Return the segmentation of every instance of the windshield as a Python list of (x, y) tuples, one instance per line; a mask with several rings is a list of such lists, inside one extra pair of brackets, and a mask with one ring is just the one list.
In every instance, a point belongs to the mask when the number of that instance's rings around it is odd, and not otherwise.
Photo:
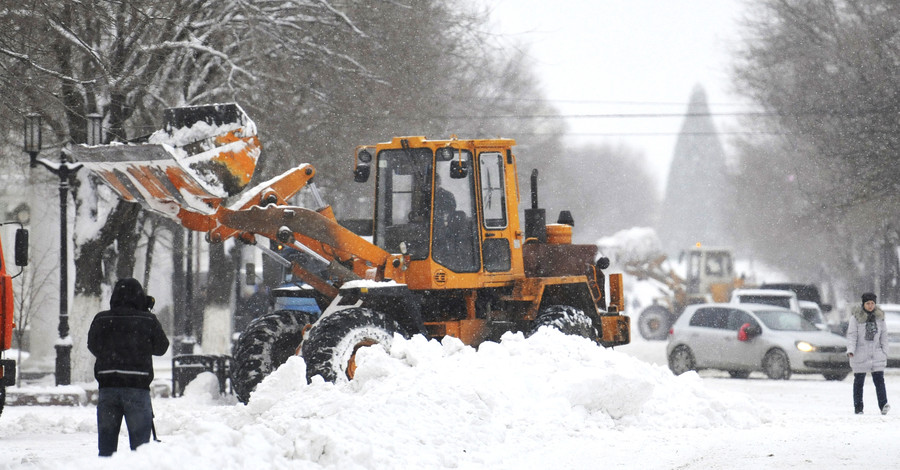
[(730, 252), (707, 252), (706, 269), (706, 274), (718, 278), (731, 276), (732, 270), (731, 259)]
[(816, 323), (825, 323), (821, 313), (818, 308), (808, 307), (801, 307), (801, 311), (804, 317), (811, 322)]
[(798, 314), (790, 311), (777, 310), (775, 311), (755, 311), (755, 313), (766, 326), (770, 329), (778, 331), (815, 331), (819, 329), (816, 326)]
[(413, 149), (391, 149), (381, 151), (378, 156), (376, 203), (377, 208), (374, 238), (375, 244), (391, 253), (401, 253), (400, 243), (405, 243), (407, 251), (412, 259), (424, 259), (428, 257), (431, 213), (431, 197), (432, 151), (426, 147)]
[(480, 267), (475, 202), (475, 197), (473, 192), (475, 171), (468, 171), (465, 178), (451, 178), (451, 162), (465, 162), (468, 168), (472, 168), (472, 156), (470, 151), (445, 147), (439, 151), (435, 166), (434, 222), (432, 248), (432, 256), (435, 261), (455, 272), (476, 272)]

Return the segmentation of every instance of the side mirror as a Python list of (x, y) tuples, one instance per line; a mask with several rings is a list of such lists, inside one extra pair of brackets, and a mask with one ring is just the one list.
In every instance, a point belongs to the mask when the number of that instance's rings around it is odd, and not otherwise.
[(364, 147), (359, 148), (355, 156), (354, 175), (354, 182), (363, 183), (367, 181), (370, 175), (371, 162), (373, 158), (371, 153)]
[(451, 179), (461, 179), (467, 177), (468, 173), (468, 161), (453, 160), (455, 161), (451, 161), (450, 168), (450, 175)]
[(28, 262), (29, 233), (27, 229), (21, 228), (16, 230), (15, 243), (15, 265), (22, 267), (27, 266)]
[(370, 169), (369, 165), (357, 165), (354, 171), (354, 181), (358, 183), (362, 183), (367, 182), (370, 175)]
[(740, 327), (738, 334), (738, 341), (748, 341), (758, 336), (762, 333), (761, 328), (757, 325), (752, 325), (749, 323), (745, 323)]
[(596, 264), (599, 269), (603, 270), (607, 269), (610, 265), (610, 261), (609, 258), (604, 256), (598, 259)]

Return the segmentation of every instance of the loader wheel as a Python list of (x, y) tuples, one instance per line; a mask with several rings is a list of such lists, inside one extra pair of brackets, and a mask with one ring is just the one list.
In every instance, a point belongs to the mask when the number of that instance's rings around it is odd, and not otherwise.
[(0, 383), (0, 414), (1, 416), (4, 408), (6, 396), (6, 387), (4, 384)]
[(580, 336), (596, 341), (598, 337), (597, 332), (590, 317), (589, 317), (581, 310), (571, 306), (561, 305), (551, 305), (541, 309), (537, 317), (534, 321), (533, 326), (528, 336), (530, 336), (537, 332), (540, 328), (545, 326), (553, 328), (567, 335)]
[(233, 347), (233, 365), (231, 373), (232, 386), (239, 401), (247, 403), (254, 388), (268, 375), (287, 361), (290, 356), (295, 355), (302, 341), (304, 328), (315, 320), (310, 314), (296, 311), (280, 310), (258, 317), (250, 322)]
[(674, 322), (674, 318), (670, 311), (661, 305), (652, 305), (641, 312), (638, 321), (639, 331), (642, 337), (647, 340), (666, 340), (669, 329)]
[(395, 320), (380, 312), (361, 307), (336, 311), (320, 319), (309, 331), (301, 346), (301, 353), (307, 365), (307, 377), (308, 383), (315, 375), (320, 375), (328, 382), (352, 380), (356, 370), (356, 353), (360, 348), (378, 344), (390, 351), (394, 333), (398, 333), (406, 338), (410, 337)]

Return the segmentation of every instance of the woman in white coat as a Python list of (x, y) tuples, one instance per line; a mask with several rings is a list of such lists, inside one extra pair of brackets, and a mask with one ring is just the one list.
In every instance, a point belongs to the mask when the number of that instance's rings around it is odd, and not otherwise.
[(865, 381), (866, 373), (871, 373), (881, 414), (887, 414), (890, 409), (887, 399), (884, 381), (884, 372), (887, 362), (887, 354), (888, 342), (884, 313), (876, 304), (877, 299), (875, 293), (864, 293), (862, 297), (862, 305), (853, 308), (847, 331), (848, 347), (847, 351), (854, 376), (853, 395), (855, 414), (863, 414), (863, 386)]

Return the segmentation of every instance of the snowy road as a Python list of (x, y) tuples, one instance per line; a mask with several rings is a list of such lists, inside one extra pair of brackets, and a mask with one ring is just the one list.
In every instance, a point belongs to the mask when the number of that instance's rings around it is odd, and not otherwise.
[[(292, 468), (535, 468), (750, 469), (767, 468), (896, 468), (900, 458), (900, 410), (886, 417), (876, 413), (873, 387), (866, 383), (867, 414), (859, 416), (852, 414), (851, 379), (831, 383), (818, 376), (796, 376), (788, 381), (771, 381), (756, 373), (747, 380), (730, 379), (724, 374), (703, 372), (700, 377), (667, 377), (663, 367), (665, 343), (638, 341), (613, 353), (566, 342), (558, 337), (517, 340), (488, 351), (412, 344), (399, 356), (375, 355), (359, 367), (369, 378), (342, 389), (325, 384), (309, 386), (290, 382), (303, 370), (283, 371), (246, 407), (217, 401), (196, 390), (184, 398), (155, 400), (161, 444), (146, 446), (136, 453), (121, 452), (108, 461), (96, 459), (94, 407), (8, 407), (0, 418), (0, 468), (151, 468), (155, 469)], [(900, 403), (900, 370), (892, 369), (885, 374), (889, 397)], [(519, 383), (532, 369), (558, 378), (545, 390), (546, 379)], [(601, 365), (621, 379), (607, 381), (596, 369)], [(583, 393), (588, 386), (602, 399), (595, 402)], [(405, 381), (406, 388), (390, 382), (395, 378)], [(558, 353), (561, 340), (569, 353)], [(493, 381), (501, 383), (495, 389), (484, 383)], [(631, 382), (633, 387), (608, 385)], [(453, 361), (463, 361), (464, 367), (456, 368)], [(287, 366), (302, 367), (302, 360)]]

